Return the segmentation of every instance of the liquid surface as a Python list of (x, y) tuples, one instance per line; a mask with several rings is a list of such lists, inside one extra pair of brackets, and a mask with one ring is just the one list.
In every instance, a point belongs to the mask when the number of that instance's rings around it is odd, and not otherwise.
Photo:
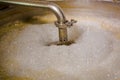
[[(1, 79), (6, 80), (19, 80), (17, 79), (24, 80), (119, 80), (120, 78), (120, 62), (119, 64), (120, 58), (120, 26), (119, 28), (120, 22), (118, 17), (118, 19), (113, 17), (106, 17), (100, 14), (101, 15), (91, 14), (86, 16), (86, 13), (76, 14), (78, 13), (71, 13), (67, 15), (72, 15), (71, 17), (79, 21), (78, 22), (74, 27), (73, 27), (69, 29), (69, 40), (71, 40), (75, 42), (75, 43), (69, 46), (59, 46), (55, 45), (47, 46), (45, 45), (49, 43), (58, 41), (58, 30), (55, 26), (54, 24), (33, 25), (29, 25), (27, 26), (20, 32), (19, 33), (15, 31), (11, 32), (11, 34), (7, 34), (1, 41), (0, 50), (2, 52), (0, 55), (2, 56), (0, 61), (1, 63), (0, 67), (2, 67), (1, 73)], [(6, 75), (8, 79), (4, 78), (4, 75), (6, 78)], [(11, 39), (12, 36), (12, 41)]]

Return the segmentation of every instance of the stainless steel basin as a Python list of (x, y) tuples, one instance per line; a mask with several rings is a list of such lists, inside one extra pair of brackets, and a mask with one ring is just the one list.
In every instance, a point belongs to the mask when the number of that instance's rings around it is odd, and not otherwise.
[[(58, 65), (58, 71), (52, 68), (44, 69), (40, 71), (33, 70), (26, 68), (26, 71), (22, 68), (20, 66), (17, 62), (16, 58), (16, 62), (12, 56), (11, 58), (12, 52), (16, 52), (17, 48), (15, 47), (11, 50), (8, 49), (8, 46), (11, 46), (11, 42), (17, 38), (15, 37), (22, 36), (18, 34), (25, 30), (25, 29), (27, 25), (37, 24), (41, 25), (49, 23), (50, 24), (57, 19), (55, 17), (49, 10), (44, 11), (44, 9), (43, 8), (39, 9), (29, 7), (17, 6), (10, 5), (9, 7), (4, 9), (0, 10), (0, 56), (0, 80), (118, 80), (120, 79), (119, 74), (120, 66), (119, 61), (120, 61), (119, 57), (120, 51), (120, 46), (116, 46), (115, 49), (115, 54), (119, 54), (117, 55), (112, 54), (108, 54), (113, 56), (109, 57), (106, 57), (109, 55), (107, 55), (102, 59), (101, 60), (98, 55), (98, 61), (98, 62), (101, 66), (98, 67), (100, 68), (92, 68), (95, 65), (89, 66), (86, 67), (90, 68), (91, 66), (91, 70), (84, 70), (84, 65), (80, 65), (83, 66), (81, 72), (75, 70), (73, 69), (78, 69), (77, 66), (64, 66), (62, 62), (61, 63), (62, 67), (64, 67), (62, 70), (59, 70), (60, 64), (56, 65), (57, 67)], [(119, 3), (110, 2), (102, 1), (95, 1), (91, 0), (91, 1), (86, 0), (88, 1), (81, 0), (83, 1), (75, 0), (77, 1), (72, 0), (71, 1), (67, 1), (55, 2), (62, 7), (65, 12), (65, 13), (68, 18), (73, 18), (77, 20), (78, 20), (78, 24), (75, 25), (75, 27), (83, 26), (88, 24), (95, 23), (93, 24), (97, 25), (100, 23), (102, 31), (107, 31), (114, 36), (112, 37), (119, 42), (120, 40), (120, 29), (119, 25), (120, 15), (120, 7)], [(70, 35), (72, 40), (72, 38), (73, 38), (77, 39), (82, 33), (82, 29), (80, 33), (79, 33), (77, 29), (71, 28), (72, 29), (73, 29), (74, 36)], [(109, 64), (109, 60), (113, 57), (117, 57), (113, 59), (113, 64)], [(69, 70), (65, 68), (70, 67)], [(94, 61), (90, 61), (90, 63), (94, 62)], [(103, 66), (101, 65), (107, 65), (105, 67)], [(100, 61), (99, 63), (99, 60), (102, 61), (102, 64)], [(98, 19), (101, 17), (103, 19)], [(105, 54), (100, 53), (102, 54), (100, 56)], [(19, 57), (19, 54), (16, 56)], [(104, 62), (108, 62), (107, 64), (105, 63)], [(16, 33), (17, 31), (18, 33), (17, 35)], [(70, 51), (74, 51), (76, 50), (72, 50)], [(57, 62), (53, 64), (57, 64)], [(62, 71), (64, 72), (66, 73), (62, 73)], [(89, 64), (89, 61), (88, 63), (85, 64)], [(97, 60), (95, 62), (97, 63)], [(29, 73), (28, 74), (28, 75), (25, 74)], [(50, 32), (46, 33), (47, 34)], [(43, 50), (45, 49), (40, 49)], [(29, 59), (28, 62), (29, 64)], [(59, 60), (58, 63), (60, 62)]]

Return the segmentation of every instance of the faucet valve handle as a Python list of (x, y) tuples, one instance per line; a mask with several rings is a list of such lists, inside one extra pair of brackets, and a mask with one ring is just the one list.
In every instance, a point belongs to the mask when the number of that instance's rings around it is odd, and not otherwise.
[(70, 20), (72, 21), (68, 21), (68, 19), (65, 24), (66, 24), (66, 26), (70, 28), (71, 27), (72, 27), (74, 23), (77, 23), (77, 21), (73, 19)]

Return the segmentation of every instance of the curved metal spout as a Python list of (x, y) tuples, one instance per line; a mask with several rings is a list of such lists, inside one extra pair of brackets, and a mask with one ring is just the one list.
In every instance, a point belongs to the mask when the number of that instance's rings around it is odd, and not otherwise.
[(26, 6), (37, 7), (41, 7), (50, 9), (56, 16), (57, 17), (57, 21), (60, 23), (64, 23), (66, 20), (66, 19), (62, 10), (59, 6), (53, 3), (45, 1), (37, 1), (27, 0), (29, 1), (25, 0), (20, 0), (14, 1), (16, 0), (0, 0), (0, 2), (12, 4)]
[(53, 3), (45, 1), (31, 1), (33, 0), (26, 1), (28, 0), (24, 1), (26, 0), (21, 1), (21, 0), (20, 1), (18, 0), (17, 1), (13, 0), (12, 1), (10, 0), (0, 0), (0, 2), (8, 3), (12, 4), (25, 6), (36, 7), (41, 7), (50, 9), (52, 11), (54, 11), (52, 12), (56, 15), (57, 19), (57, 22), (56, 20), (55, 25), (58, 27), (59, 31), (59, 43), (58, 44), (62, 45), (70, 43), (68, 42), (67, 27), (71, 27), (73, 24), (74, 23), (77, 21), (71, 20), (69, 23), (68, 19), (67, 21), (62, 10), (60, 7)]

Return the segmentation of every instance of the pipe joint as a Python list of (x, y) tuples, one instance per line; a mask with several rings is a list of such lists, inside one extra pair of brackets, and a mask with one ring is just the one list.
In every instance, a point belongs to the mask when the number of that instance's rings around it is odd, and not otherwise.
[(77, 22), (76, 20), (72, 19), (71, 20), (71, 21), (66, 20), (65, 22), (61, 23), (60, 24), (57, 20), (55, 23), (56, 27), (61, 28), (69, 28), (73, 26), (73, 24)]

